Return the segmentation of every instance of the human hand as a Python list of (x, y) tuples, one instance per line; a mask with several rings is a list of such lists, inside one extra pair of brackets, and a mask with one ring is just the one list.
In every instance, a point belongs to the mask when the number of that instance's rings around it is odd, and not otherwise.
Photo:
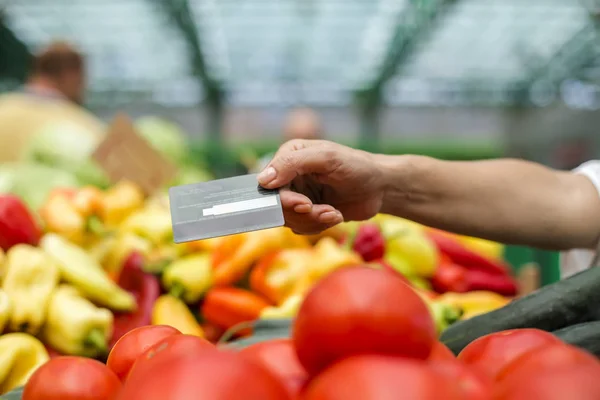
[(384, 192), (384, 180), (383, 173), (377, 161), (376, 155), (327, 141), (317, 140), (294, 140), (284, 143), (264, 170), (258, 176), (259, 184), (268, 189), (281, 188), (280, 194), (286, 225), (296, 232), (303, 234), (315, 234), (346, 220), (362, 220), (370, 218), (381, 210)]

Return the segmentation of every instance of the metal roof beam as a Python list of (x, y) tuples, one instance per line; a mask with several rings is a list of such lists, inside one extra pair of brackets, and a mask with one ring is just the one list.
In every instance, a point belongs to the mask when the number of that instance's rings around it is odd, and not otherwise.
[(188, 0), (153, 0), (157, 3), (162, 6), (166, 13), (172, 18), (188, 45), (191, 57), (193, 72), (202, 82), (206, 95), (205, 102), (207, 106), (208, 125), (207, 128), (210, 139), (216, 142), (220, 142), (221, 138), (222, 125), (224, 112), (224, 103), (225, 91), (222, 84), (211, 76), (208, 70), (202, 47), (202, 43), (190, 5)]
[(381, 92), (387, 81), (397, 74), (403, 64), (407, 62), (416, 51), (421, 40), (431, 33), (440, 17), (449, 9), (451, 5), (456, 4), (459, 0), (411, 0), (400, 14), (395, 25), (395, 30), (390, 41), (387, 52), (376, 76), (361, 89), (357, 93), (359, 100), (370, 102), (379, 102)]
[(576, 33), (557, 50), (548, 60), (541, 63), (537, 67), (531, 68), (526, 78), (523, 82), (524, 88), (528, 90), (538, 82), (543, 82), (548, 85), (557, 86), (566, 79), (577, 76), (578, 72), (589, 64), (600, 55), (600, 38), (597, 23), (592, 21)]
[(5, 16), (2, 10), (0, 10), (0, 80), (16, 81), (20, 83), (25, 81), (29, 72), (32, 55), (27, 47), (5, 24)]
[(202, 44), (189, 2), (188, 0), (153, 0), (157, 3), (162, 6), (167, 14), (172, 18), (188, 45), (190, 52), (193, 71), (202, 81), (204, 87), (209, 96), (222, 96), (224, 90), (222, 84), (212, 77), (208, 71), (207, 64), (203, 53)]

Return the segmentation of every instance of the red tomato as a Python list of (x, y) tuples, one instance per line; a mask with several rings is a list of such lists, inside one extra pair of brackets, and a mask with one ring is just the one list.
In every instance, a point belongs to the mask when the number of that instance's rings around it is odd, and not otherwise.
[(121, 383), (115, 373), (102, 363), (96, 360), (80, 357), (63, 356), (52, 359), (35, 371), (27, 383), (22, 396), (22, 400), (112, 400), (121, 387)]
[(493, 388), (492, 380), (486, 375), (470, 368), (466, 365), (455, 360), (441, 360), (431, 364), (432, 370), (445, 377), (451, 381), (456, 383), (461, 394), (463, 400), (487, 400), (492, 398)]
[(536, 329), (514, 329), (490, 334), (479, 338), (472, 342), (461, 351), (457, 358), (461, 361), (475, 369), (484, 372), (494, 379), (502, 369), (516, 358), (528, 351), (537, 348), (555, 344), (563, 343), (550, 333)]
[(600, 375), (600, 361), (590, 354), (573, 346), (566, 344), (562, 343), (539, 348), (535, 348), (514, 359), (511, 363), (506, 365), (497, 375), (497, 381), (503, 383), (527, 379), (543, 371), (547, 371), (567, 369), (572, 367), (587, 366), (596, 368), (596, 372)]
[(202, 324), (202, 328), (204, 332), (204, 336), (209, 342), (213, 343), (217, 343), (226, 330), (214, 324), (207, 322), (206, 322)]
[(169, 336), (181, 334), (181, 332), (171, 326), (161, 325), (155, 326), (145, 326), (131, 330), (120, 338), (115, 344), (109, 355), (107, 362), (107, 366), (115, 372), (121, 381), (125, 380), (136, 359), (152, 346)]
[(600, 399), (600, 385), (599, 372), (597, 368), (582, 366), (563, 369), (558, 370), (542, 371), (535, 374), (530, 374), (528, 379), (522, 379), (510, 385), (499, 385), (495, 394), (494, 400), (532, 400), (536, 399), (551, 400), (566, 400), (570, 399), (585, 400), (595, 400)]
[(292, 397), (297, 396), (308, 380), (308, 375), (298, 360), (293, 344), (290, 339), (276, 339), (252, 345), (240, 351), (240, 354), (248, 359), (255, 361), (259, 363), (277, 377), (286, 387)]
[(396, 400), (400, 398), (414, 400), (463, 400), (457, 387), (450, 381), (434, 372), (428, 365), (422, 361), (397, 357), (372, 355), (363, 355), (348, 358), (338, 362), (327, 369), (315, 378), (309, 385), (304, 393), (303, 400)]
[(428, 358), (429, 361), (437, 362), (438, 361), (456, 361), (456, 357), (454, 355), (451, 350), (442, 343), (438, 341), (435, 341), (432, 350)]
[(317, 373), (335, 361), (348, 356), (360, 354), (387, 354), (419, 359), (427, 358), (436, 339), (436, 329), (427, 306), (418, 294), (401, 280), (388, 272), (367, 267), (353, 267), (336, 271), (321, 280), (308, 294), (299, 310), (293, 329), (293, 339), (300, 362), (311, 375)]
[(136, 374), (141, 370), (143, 371), (148, 367), (152, 367), (152, 365), (161, 363), (165, 360), (168, 361), (173, 358), (179, 357), (183, 355), (199, 355), (209, 351), (216, 351), (217, 349), (213, 344), (202, 338), (191, 335), (180, 334), (169, 336), (158, 342), (148, 349), (141, 355), (137, 358), (134, 364), (131, 368), (128, 378)]
[(128, 378), (117, 400), (196, 400), (200, 399), (221, 400), (244, 399), (277, 400), (290, 400), (288, 393), (278, 379), (260, 365), (232, 352), (209, 351), (199, 354), (180, 354), (169, 359), (164, 358), (143, 371), (136, 371)]

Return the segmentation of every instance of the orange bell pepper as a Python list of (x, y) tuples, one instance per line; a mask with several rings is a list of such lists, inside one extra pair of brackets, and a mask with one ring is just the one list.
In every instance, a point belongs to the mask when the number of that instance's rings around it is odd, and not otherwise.
[(258, 319), (263, 309), (271, 306), (266, 300), (258, 295), (246, 290), (232, 287), (224, 287), (222, 288), (214, 288), (208, 291), (201, 307), (201, 312), (205, 321), (224, 329), (228, 329), (240, 323)]
[(83, 244), (93, 235), (102, 235), (105, 231), (101, 221), (97, 218), (100, 211), (102, 196), (102, 192), (98, 189), (94, 187), (85, 187), (80, 189), (55, 189), (49, 195), (46, 201), (39, 211), (39, 214), (44, 224), (47, 231), (57, 233), (78, 244)]
[[(234, 284), (243, 278), (255, 262), (272, 252), (285, 248), (296, 248), (303, 247), (307, 248), (311, 246), (306, 238), (295, 234), (287, 228), (275, 228), (265, 230), (246, 233), (240, 237), (232, 239), (233, 243), (225, 242), (222, 249), (218, 250), (213, 259), (213, 265), (215, 269), (214, 282), (215, 286), (228, 286)], [(240, 240), (239, 244), (234, 241)]]
[(277, 252), (272, 253), (260, 260), (256, 266), (252, 269), (250, 276), (250, 287), (253, 291), (262, 295), (275, 304), (279, 304), (288, 297), (297, 282), (303, 274), (307, 273), (308, 266), (312, 259), (313, 249), (309, 248), (299, 248), (297, 249), (287, 249)]

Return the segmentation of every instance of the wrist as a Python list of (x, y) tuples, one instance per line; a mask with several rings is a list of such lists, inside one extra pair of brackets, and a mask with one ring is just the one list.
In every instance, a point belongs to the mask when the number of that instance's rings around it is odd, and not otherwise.
[(418, 183), (422, 180), (418, 177), (423, 175), (423, 171), (426, 167), (426, 163), (427, 157), (411, 155), (398, 155), (394, 156), (386, 155), (377, 155), (376, 160), (382, 181), (381, 185), (383, 194), (381, 212), (400, 216), (409, 209), (410, 204), (420, 199), (418, 185)]

